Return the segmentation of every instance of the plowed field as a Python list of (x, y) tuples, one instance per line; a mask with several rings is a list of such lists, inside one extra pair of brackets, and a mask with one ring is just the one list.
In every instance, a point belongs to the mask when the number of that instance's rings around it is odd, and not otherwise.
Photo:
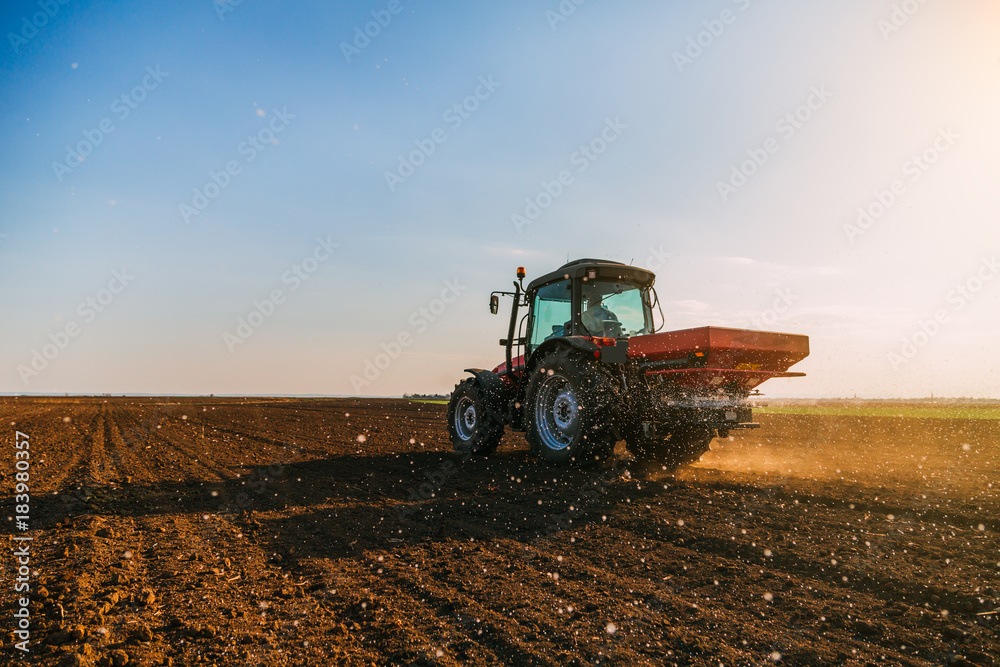
[[(761, 414), (762, 429), (717, 442), (700, 463), (663, 478), (633, 478), (624, 452), (607, 468), (561, 469), (534, 460), (520, 437), (510, 437), (493, 457), (467, 459), (451, 451), (444, 423), (445, 406), (389, 400), (10, 398), (0, 400), (6, 461), (2, 466), (5, 516), (14, 516), (15, 430), (30, 441), (30, 529), (19, 532), (8, 518), (8, 533), (31, 536), (31, 652), (17, 659), (35, 664), (242, 665), (523, 665), (1000, 664), (1000, 425), (999, 421)], [(15, 598), (9, 578), (2, 604), (6, 638), (13, 638)], [(6, 572), (17, 567), (8, 550)]]

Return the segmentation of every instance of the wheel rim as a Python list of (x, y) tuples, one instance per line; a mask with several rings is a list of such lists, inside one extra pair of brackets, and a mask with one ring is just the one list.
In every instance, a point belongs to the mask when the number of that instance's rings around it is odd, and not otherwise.
[(470, 398), (466, 397), (459, 398), (454, 415), (454, 424), (456, 432), (463, 441), (471, 440), (475, 432), (477, 424), (477, 419), (476, 406)]
[(562, 450), (574, 442), (579, 429), (579, 403), (572, 386), (565, 378), (559, 375), (552, 375), (544, 379), (539, 387), (535, 407), (535, 415), (538, 433), (543, 444), (553, 450)]

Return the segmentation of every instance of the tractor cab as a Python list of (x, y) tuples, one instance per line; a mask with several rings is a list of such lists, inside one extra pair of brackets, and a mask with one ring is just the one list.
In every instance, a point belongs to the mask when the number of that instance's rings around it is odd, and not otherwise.
[(605, 260), (583, 259), (565, 265), (559, 269), (531, 282), (526, 291), (526, 301), (529, 307), (525, 336), (526, 350), (529, 354), (545, 341), (566, 336), (584, 336), (594, 338), (626, 339), (631, 336), (651, 333), (653, 328), (651, 295), (654, 275), (648, 271)]
[[(515, 372), (542, 346), (549, 341), (570, 337), (580, 337), (618, 348), (619, 356), (624, 356), (629, 337), (654, 333), (652, 309), (657, 302), (653, 288), (654, 274), (646, 270), (607, 260), (581, 259), (566, 264), (556, 270), (531, 281), (526, 288), (515, 282), (515, 292), (494, 292), (491, 296), (491, 311), (497, 314), (500, 295), (513, 297), (509, 336), (499, 342), (508, 349), (507, 363), (494, 370), (507, 377), (507, 368)], [(527, 306), (528, 313), (519, 319), (519, 309)], [(523, 269), (519, 269), (518, 276), (523, 279)]]

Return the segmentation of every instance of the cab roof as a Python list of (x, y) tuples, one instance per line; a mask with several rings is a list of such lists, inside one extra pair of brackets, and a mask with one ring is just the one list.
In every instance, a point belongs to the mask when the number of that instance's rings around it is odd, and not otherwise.
[(588, 277), (591, 270), (595, 271), (596, 280), (612, 280), (626, 282), (642, 287), (652, 286), (655, 280), (655, 275), (650, 271), (610, 260), (587, 258), (582, 258), (567, 263), (556, 270), (532, 280), (527, 287), (527, 291), (533, 291), (545, 285), (565, 278), (576, 279)]

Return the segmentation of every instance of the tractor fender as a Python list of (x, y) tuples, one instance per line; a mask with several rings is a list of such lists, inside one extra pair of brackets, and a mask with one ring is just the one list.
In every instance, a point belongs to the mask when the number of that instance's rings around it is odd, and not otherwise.
[(542, 359), (560, 346), (567, 346), (585, 353), (592, 356), (595, 351), (600, 350), (600, 346), (592, 342), (589, 338), (581, 336), (566, 336), (549, 340), (542, 343), (533, 351), (530, 358), (525, 366), (524, 372), (526, 377), (530, 374)]
[(489, 370), (473, 368), (463, 369), (474, 376), (477, 382), (490, 397), (494, 398), (498, 401), (498, 405), (502, 406), (505, 398), (505, 392), (503, 384), (499, 375)]
[(498, 374), (490, 370), (471, 368), (464, 370), (473, 375), (476, 383), (482, 388), (484, 394), (495, 402), (496, 413), (502, 416), (503, 424), (511, 424), (510, 406), (514, 401), (514, 390), (506, 385)]

